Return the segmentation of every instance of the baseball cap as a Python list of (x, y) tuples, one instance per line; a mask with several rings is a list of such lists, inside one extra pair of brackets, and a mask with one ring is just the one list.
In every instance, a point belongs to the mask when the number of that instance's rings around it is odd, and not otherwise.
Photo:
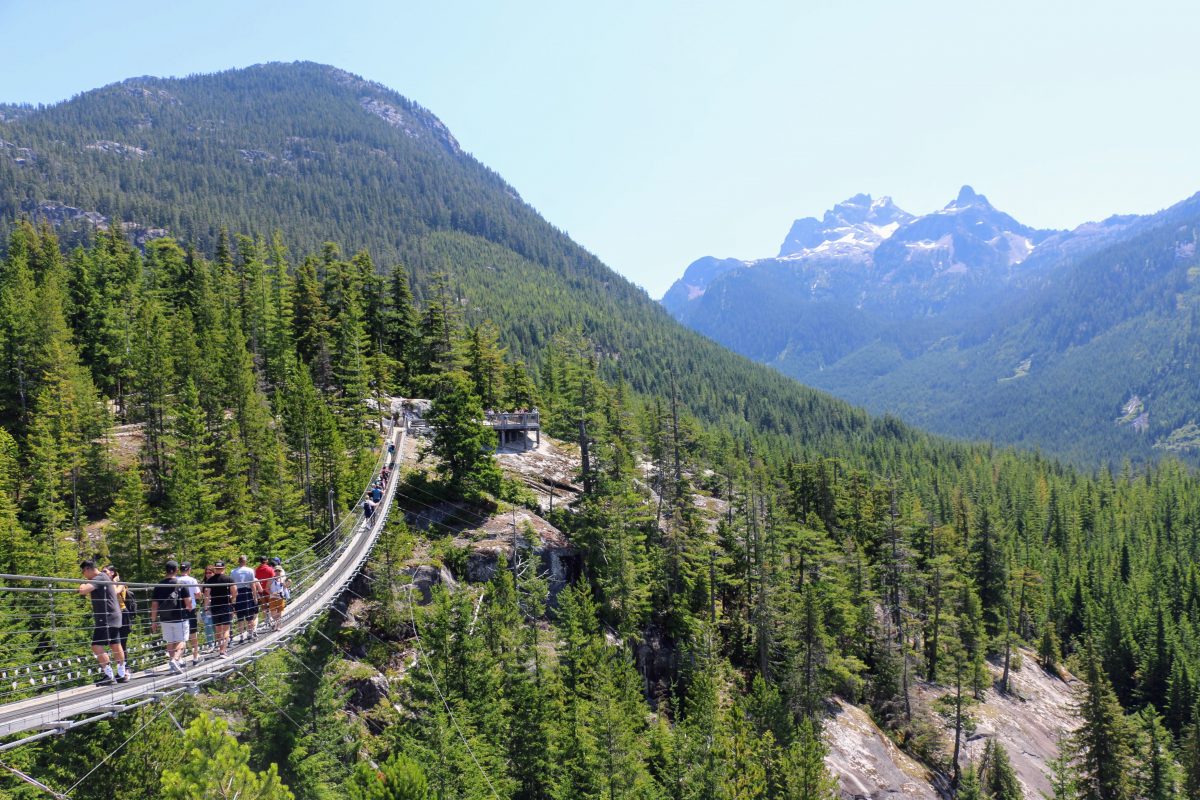
[(213, 566), (216, 568), (224, 568), (226, 563), (222, 560), (218, 560), (214, 562)]
[(179, 571), (179, 563), (174, 560), (168, 560), (165, 565), (166, 571)]
[(275, 557), (271, 559), (271, 563), (274, 565), (281, 565), (281, 560), (279, 557)]
[(180, 569), (184, 571), (190, 570), (191, 566), (190, 562), (185, 561), (180, 565)]

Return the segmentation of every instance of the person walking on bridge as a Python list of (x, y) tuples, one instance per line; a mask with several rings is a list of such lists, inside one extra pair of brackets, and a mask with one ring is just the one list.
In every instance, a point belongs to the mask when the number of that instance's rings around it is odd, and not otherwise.
[[(92, 649), (100, 666), (102, 675), (97, 683), (107, 685), (128, 680), (125, 662), (125, 653), (120, 641), (120, 631), (122, 620), (121, 609), (116, 586), (108, 575), (99, 570), (94, 560), (85, 560), (80, 564), (82, 575), (87, 582), (78, 585), (78, 593), (91, 598), (93, 619), (92, 640)], [(106, 648), (112, 651), (112, 660), (118, 665), (115, 676)]]
[(188, 606), (189, 610), (186, 617), (189, 627), (188, 644), (192, 652), (192, 666), (199, 665), (199, 644), (198, 633), (199, 621), (197, 615), (200, 605), (200, 592), (199, 581), (190, 574), (191, 566), (190, 562), (183, 562), (180, 567), (179, 574), (176, 580), (179, 584), (185, 586), (191, 601)]
[(270, 565), (268, 557), (264, 555), (259, 558), (260, 562), (254, 573), (258, 583), (258, 592), (259, 610), (263, 615), (269, 628), (274, 629), (270, 607), (271, 583), (275, 575), (274, 568)]
[(187, 586), (180, 583), (178, 578), (179, 564), (173, 560), (168, 560), (165, 566), (165, 577), (154, 588), (151, 599), (150, 614), (151, 630), (158, 628), (161, 620), (162, 633), (170, 670), (181, 674), (184, 670), (181, 663), (185, 645), (190, 633), (188, 617), (193, 616), (193, 601)]
[(257, 637), (258, 585), (254, 572), (248, 565), (247, 555), (240, 555), (238, 561), (238, 567), (233, 570), (230, 575), (236, 587), (236, 596), (235, 609), (236, 623), (235, 634), (240, 633), (242, 642)]
[[(113, 565), (104, 566), (103, 572), (114, 582), (122, 615), (122, 622), (118, 634), (119, 643), (123, 651), (127, 651), (127, 641), (130, 634), (134, 618), (137, 613), (137, 602), (136, 597), (122, 580), (117, 568)], [(117, 681), (123, 682), (120, 675), (118, 671)]]
[(225, 574), (225, 561), (218, 560), (212, 565), (213, 575), (205, 581), (204, 592), (207, 605), (212, 615), (218, 649), (218, 658), (227, 658), (227, 652), (230, 640), (230, 630), (237, 593), (237, 589), (232, 578)]
[(274, 577), (270, 583), (270, 614), (272, 629), (278, 629), (281, 624), (281, 618), (290, 595), (290, 582), (282, 565), (282, 560), (277, 556), (272, 558), (272, 564), (274, 572)]

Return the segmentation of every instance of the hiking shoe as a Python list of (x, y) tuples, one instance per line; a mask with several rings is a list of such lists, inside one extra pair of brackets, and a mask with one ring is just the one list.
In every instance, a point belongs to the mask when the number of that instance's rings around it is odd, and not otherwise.
[(169, 660), (168, 665), (170, 670), (178, 674), (183, 674), (185, 670), (179, 662), (175, 660)]

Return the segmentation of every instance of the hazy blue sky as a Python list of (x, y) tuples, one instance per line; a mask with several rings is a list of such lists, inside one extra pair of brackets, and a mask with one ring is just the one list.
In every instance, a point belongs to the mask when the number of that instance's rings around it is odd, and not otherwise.
[(702, 255), (754, 257), (774, 254), (794, 217), (814, 215), (854, 193), (890, 194), (907, 211), (924, 212), (947, 203), (965, 182), (1028, 225), (1063, 228), (1114, 213), (1155, 211), (1200, 190), (1200, 57), (1196, 48), (1200, 4), (1192, 2), (931, 1), (625, 2), (329, 2), (325, 0), (182, 0), (167, 2), (0, 0), (0, 101), (53, 102), (94, 87), (136, 75), (185, 75), (275, 60), (311, 60), (333, 64), (385, 84), (435, 111), (467, 149), (506, 178), (551, 221), (657, 297), (689, 262)]

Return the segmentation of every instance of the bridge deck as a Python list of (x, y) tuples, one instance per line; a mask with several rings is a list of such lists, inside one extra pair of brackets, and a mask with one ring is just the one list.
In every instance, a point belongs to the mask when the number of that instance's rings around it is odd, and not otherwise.
[[(131, 675), (129, 683), (108, 686), (80, 686), (0, 706), (0, 738), (41, 730), (48, 736), (97, 719), (116, 715), (142, 701), (156, 700), (192, 689), (235, 672), (293, 639), (334, 602), (355, 577), (374, 545), (385, 521), (399, 480), (395, 475), (388, 483), (384, 496), (370, 521), (357, 523), (348, 543), (323, 575), (287, 607), (278, 630), (259, 633), (258, 638), (244, 644), (229, 647), (229, 659), (212, 658), (179, 674), (170, 672), (165, 665)], [(398, 452), (402, 448), (405, 434), (398, 426), (387, 441), (394, 442)], [(0, 745), (0, 752), (29, 740), (25, 738)], [(75, 717), (87, 717), (79, 722), (70, 722)]]

